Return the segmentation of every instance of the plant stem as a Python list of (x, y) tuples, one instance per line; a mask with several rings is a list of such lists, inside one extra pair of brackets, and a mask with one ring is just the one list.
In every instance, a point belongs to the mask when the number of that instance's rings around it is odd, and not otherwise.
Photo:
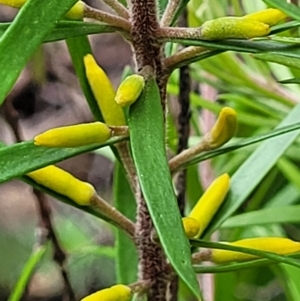
[(174, 15), (179, 5), (180, 1), (181, 0), (169, 0), (167, 6), (161, 19), (161, 21), (160, 23), (162, 27), (169, 26), (171, 25)]
[(89, 18), (112, 25), (118, 27), (128, 33), (130, 32), (130, 22), (125, 19), (100, 10), (95, 9), (85, 4), (84, 15), (85, 18)]
[(122, 214), (115, 208), (110, 205), (99, 196), (99, 195), (95, 194), (92, 199), (91, 201), (91, 205), (96, 208), (100, 210), (102, 214), (106, 216), (115, 222), (115, 224), (125, 231), (132, 237), (134, 236), (135, 230), (135, 224)]
[(202, 140), (200, 143), (194, 146), (183, 151), (179, 154), (174, 157), (169, 161), (169, 165), (171, 172), (175, 172), (177, 170), (184, 164), (191, 159), (196, 155), (204, 151), (210, 150), (205, 140)]
[(103, 2), (107, 4), (110, 7), (121, 17), (127, 20), (129, 19), (129, 13), (128, 11), (119, 1), (115, 0), (103, 0)]
[(201, 39), (201, 30), (200, 28), (196, 28), (176, 27), (178, 28), (170, 27), (162, 27), (157, 34), (157, 37), (166, 41), (169, 41), (173, 39), (179, 39), (177, 38), (186, 39)]

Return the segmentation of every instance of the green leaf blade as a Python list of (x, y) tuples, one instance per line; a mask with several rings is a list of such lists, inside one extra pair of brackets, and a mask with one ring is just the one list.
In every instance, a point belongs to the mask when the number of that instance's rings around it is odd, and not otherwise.
[(196, 296), (200, 296), (198, 284), (191, 263), (191, 257), (189, 245), (183, 229), (171, 178), (165, 151), (163, 119), (158, 88), (154, 79), (149, 79), (146, 83), (144, 91), (137, 101), (130, 109), (130, 115), (129, 122), (132, 151), (138, 174), (143, 194), (163, 248), (170, 262), (178, 274)]

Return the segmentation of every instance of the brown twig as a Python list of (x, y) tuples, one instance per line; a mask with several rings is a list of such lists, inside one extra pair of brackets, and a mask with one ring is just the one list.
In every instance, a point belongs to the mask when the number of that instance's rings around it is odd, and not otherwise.
[(125, 19), (100, 10), (98, 10), (87, 5), (85, 5), (84, 14), (84, 18), (89, 18), (112, 25), (118, 27), (128, 33), (130, 32), (130, 22)]
[(111, 8), (121, 17), (127, 20), (129, 19), (129, 13), (128, 11), (119, 1), (115, 0), (103, 0), (103, 2), (109, 6)]
[(48, 240), (52, 241), (54, 251), (53, 258), (60, 268), (60, 272), (62, 276), (64, 283), (64, 287), (62, 299), (64, 301), (75, 301), (75, 295), (68, 276), (65, 266), (67, 258), (67, 255), (60, 245), (57, 238), (52, 224), (51, 217), (51, 209), (47, 199), (43, 193), (36, 189), (34, 189), (34, 194), (36, 195), (38, 208), (40, 219), (39, 223), (39, 227), (42, 231), (44, 238), (41, 242), (44, 244)]
[[(74, 292), (70, 283), (67, 272), (64, 266), (66, 261), (67, 255), (61, 247), (57, 239), (51, 220), (51, 210), (49, 206), (48, 202), (43, 193), (35, 189), (33, 191), (36, 196), (39, 214), (39, 222), (38, 231), (39, 235), (37, 239), (37, 244), (41, 246), (42, 245), (46, 244), (48, 240), (52, 242), (54, 250), (53, 258), (60, 268), (60, 270), (64, 283), (63, 297), (62, 301), (75, 301), (75, 297)], [(21, 142), (23, 140), (20, 128), (19, 121), (19, 117), (18, 113), (14, 108), (12, 104), (12, 100), (9, 96), (5, 103), (4, 109), (4, 113), (6, 120), (11, 127), (15, 135), (17, 142)], [(24, 291), (24, 299), (27, 292), (26, 288)]]

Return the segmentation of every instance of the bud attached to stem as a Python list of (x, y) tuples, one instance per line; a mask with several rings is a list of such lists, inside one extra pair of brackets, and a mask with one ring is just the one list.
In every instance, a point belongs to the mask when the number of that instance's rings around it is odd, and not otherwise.
[(136, 74), (126, 77), (125, 79), (120, 85), (116, 93), (115, 100), (119, 105), (123, 107), (125, 106), (129, 106), (135, 102), (136, 101), (143, 90), (145, 83), (144, 77), (140, 75)]
[(48, 166), (29, 173), (27, 175), (39, 184), (40, 184), (60, 194), (68, 197), (72, 200), (79, 205), (85, 206), (90, 205), (92, 198), (96, 193), (94, 187), (90, 184), (86, 182), (79, 180), (69, 173), (53, 165)]
[[(242, 247), (254, 249), (283, 255), (286, 254), (292, 254), (300, 251), (300, 243), (291, 240), (286, 238), (278, 237), (261, 237), (257, 238), (252, 238), (240, 240), (235, 242), (227, 243), (229, 245)], [(260, 258), (256, 256), (249, 254), (233, 251), (217, 249), (213, 249), (211, 255), (211, 260), (216, 263), (224, 263), (234, 261), (245, 261)]]
[(257, 37), (266, 36), (270, 31), (269, 25), (252, 19), (243, 18), (239, 17), (223, 17), (207, 21), (202, 24), (200, 28), (200, 38), (204, 40), (211, 40), (234, 39), (249, 39)]
[(115, 101), (115, 92), (113, 86), (111, 82), (104, 71), (96, 62), (94, 58), (90, 53), (84, 57), (84, 62), (86, 74), (89, 84), (97, 102), (102, 114), (105, 121), (108, 125), (115, 126), (119, 126), (126, 125), (125, 115), (122, 109)]
[(130, 300), (132, 295), (132, 291), (130, 287), (129, 286), (118, 284), (120, 285), (115, 285), (109, 288), (101, 290), (90, 295), (85, 297), (86, 298), (81, 299), (81, 301), (128, 301)]
[(204, 138), (206, 141), (210, 149), (214, 149), (219, 147), (223, 145), (229, 141), (234, 135), (237, 129), (237, 113), (232, 109), (228, 107), (224, 107), (219, 114), (218, 118), (211, 130), (206, 134)]
[(200, 226), (200, 229), (196, 237), (202, 236), (201, 235), (221, 205), (224, 200), (227, 193), (230, 187), (230, 178), (228, 174), (223, 174), (213, 181), (194, 207), (189, 215), (189, 217), (194, 219), (198, 221)]
[(54, 147), (74, 147), (92, 144), (97, 143), (102, 143), (108, 140), (112, 136), (111, 130), (106, 124), (99, 122), (90, 123), (82, 124), (60, 127), (52, 129), (38, 135), (34, 138), (34, 142), (36, 145)]

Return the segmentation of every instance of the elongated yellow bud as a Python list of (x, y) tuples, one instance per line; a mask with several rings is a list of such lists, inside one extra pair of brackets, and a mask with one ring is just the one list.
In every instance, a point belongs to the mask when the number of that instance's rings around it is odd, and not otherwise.
[(38, 183), (60, 194), (68, 197), (75, 202), (80, 205), (90, 205), (91, 199), (95, 193), (94, 187), (90, 184), (86, 182), (79, 180), (69, 173), (53, 165), (51, 165), (29, 173), (26, 175), (28, 176)]
[(249, 14), (246, 15), (241, 18), (245, 19), (258, 21), (270, 25), (268, 26), (272, 26), (283, 20), (287, 17), (287, 15), (281, 11), (277, 9), (272, 8), (268, 8), (268, 9), (263, 10)]
[(212, 128), (209, 132), (205, 137), (211, 149), (217, 148), (221, 146), (230, 140), (234, 135), (237, 129), (237, 113), (232, 109), (228, 107), (224, 107), (221, 111), (216, 122)]
[(90, 53), (84, 57), (84, 62), (86, 73), (87, 78), (90, 86), (106, 123), (113, 126), (121, 126), (126, 124), (125, 116), (122, 109), (115, 101), (115, 92), (111, 82), (105, 73), (100, 66), (98, 66), (94, 58)]
[[(78, 1), (66, 14), (65, 16), (70, 19), (83, 19), (84, 15), (84, 6), (85, 6), (84, 2), (80, 1)], [(0, 0), (0, 4), (6, 5), (9, 6), (16, 8), (20, 8), (25, 4), (27, 0)]]
[(67, 126), (51, 129), (43, 133), (38, 135), (34, 138), (34, 142), (36, 145), (54, 147), (73, 147), (87, 145), (97, 143), (102, 143), (108, 140), (111, 136), (111, 131), (109, 127), (105, 124), (100, 122), (93, 122), (95, 123), (90, 123)]
[(145, 83), (143, 76), (135, 74), (127, 77), (120, 85), (116, 93), (115, 100), (119, 105), (123, 107), (125, 106), (129, 106), (135, 102), (136, 101), (143, 90)]
[[(283, 255), (286, 254), (291, 254), (295, 253), (300, 252), (300, 243), (291, 240), (286, 238), (278, 237), (262, 237), (256, 238), (245, 239), (230, 243), (225, 243), (229, 245), (244, 247), (258, 250), (270, 252)], [(212, 261), (216, 263), (222, 263), (234, 261), (245, 261), (259, 258), (256, 256), (244, 253), (232, 251), (216, 249), (212, 249)]]
[(109, 288), (101, 290), (86, 297), (80, 300), (83, 301), (129, 301), (131, 298), (132, 292), (131, 288), (125, 285), (116, 285)]
[(230, 178), (228, 174), (223, 174), (213, 181), (194, 207), (189, 215), (190, 218), (196, 219), (199, 223), (200, 229), (196, 237), (199, 237), (203, 232), (222, 203), (230, 187)]
[(197, 237), (198, 234), (200, 230), (200, 223), (195, 219), (191, 217), (183, 217), (182, 220), (183, 225), (186, 235), (189, 239)]
[(217, 40), (233, 38), (234, 39), (250, 39), (255, 37), (259, 37), (267, 35), (270, 31), (269, 25), (255, 20), (239, 17), (223, 17), (217, 19), (211, 20), (204, 22), (200, 28), (201, 39), (208, 40)]

